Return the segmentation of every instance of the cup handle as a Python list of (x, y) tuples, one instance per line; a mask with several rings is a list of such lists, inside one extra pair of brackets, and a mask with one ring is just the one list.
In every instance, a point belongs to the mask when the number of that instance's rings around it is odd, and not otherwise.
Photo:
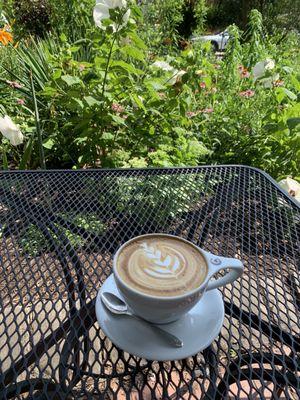
[(217, 288), (233, 282), (241, 276), (243, 272), (243, 265), (241, 261), (237, 259), (221, 257), (210, 254), (209, 259), (210, 268), (212, 271), (210, 278), (217, 273), (226, 268), (230, 269), (230, 271), (226, 273), (223, 277), (208, 282), (207, 289), (208, 290), (216, 289)]

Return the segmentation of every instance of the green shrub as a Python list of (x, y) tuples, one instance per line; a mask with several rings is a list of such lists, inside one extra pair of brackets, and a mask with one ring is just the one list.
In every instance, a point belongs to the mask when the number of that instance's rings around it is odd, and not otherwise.
[(26, 34), (30, 34), (42, 37), (50, 30), (51, 26), (51, 4), (49, 0), (14, 0), (13, 6), (14, 12), (13, 19), (14, 17), (14, 30), (17, 36), (22, 36)]
[[(32, 97), (35, 90), (40, 120), (47, 168), (179, 166), (215, 163), (232, 163), (252, 165), (264, 169), (276, 178), (285, 175), (300, 176), (299, 94), (299, 38), (292, 34), (279, 46), (268, 38), (260, 39), (263, 28), (258, 12), (252, 12), (249, 34), (250, 43), (241, 43), (241, 33), (236, 26), (230, 27), (231, 38), (223, 60), (219, 60), (211, 53), (209, 42), (190, 45), (183, 51), (170, 50), (168, 55), (157, 57), (156, 47), (147, 47), (141, 37), (141, 30), (145, 27), (139, 6), (132, 6), (129, 22), (120, 29), (115, 28), (122, 22), (125, 10), (113, 10), (109, 20), (100, 28), (89, 29), (82, 38), (74, 41), (66, 34), (54, 35), (43, 40), (32, 39), (21, 42), (17, 48), (9, 47), (0, 50), (6, 55), (5, 61), (0, 67), (1, 115), (8, 114), (19, 124), (26, 139), (23, 145), (12, 147), (4, 137), (0, 149), (3, 166), (7, 166), (6, 158), (14, 166), (35, 168), (42, 164), (35, 120), (36, 108)], [(32, 70), (34, 91), (29, 78)]]

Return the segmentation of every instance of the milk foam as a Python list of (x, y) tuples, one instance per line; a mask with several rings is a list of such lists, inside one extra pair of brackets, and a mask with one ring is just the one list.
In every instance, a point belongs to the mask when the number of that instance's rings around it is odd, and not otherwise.
[(176, 296), (188, 292), (201, 285), (205, 278), (207, 273), (207, 265), (201, 253), (192, 245), (176, 238), (150, 235), (142, 238), (139, 238), (125, 247), (119, 256), (117, 262), (117, 266), (118, 272), (124, 282), (135, 289), (152, 295), (163, 296)]

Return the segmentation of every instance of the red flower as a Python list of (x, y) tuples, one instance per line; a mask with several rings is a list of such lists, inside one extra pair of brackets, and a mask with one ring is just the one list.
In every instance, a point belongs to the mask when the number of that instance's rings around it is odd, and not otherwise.
[(206, 83), (204, 82), (200, 82), (199, 86), (200, 84), (200, 88), (205, 89), (206, 87)]
[(250, 89), (243, 91), (239, 93), (240, 96), (248, 98), (253, 97), (255, 95), (255, 91), (254, 91)]

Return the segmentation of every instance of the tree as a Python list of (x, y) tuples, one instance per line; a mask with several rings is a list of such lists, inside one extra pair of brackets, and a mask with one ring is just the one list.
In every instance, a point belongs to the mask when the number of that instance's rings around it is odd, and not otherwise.
[(251, 9), (257, 9), (263, 15), (264, 24), (270, 32), (279, 29), (300, 29), (300, 0), (211, 0), (206, 2), (209, 4), (208, 17), (208, 24), (214, 26), (219, 25), (225, 26), (234, 23), (236, 23), (240, 28), (245, 29), (247, 25), (248, 15)]
[(206, 0), (150, 0), (146, 1), (144, 0), (139, 2), (143, 7), (145, 19), (151, 20), (151, 22), (158, 25), (163, 37), (176, 42), (180, 38), (189, 38), (194, 31), (203, 31), (206, 17), (207, 6), (206, 5)]

